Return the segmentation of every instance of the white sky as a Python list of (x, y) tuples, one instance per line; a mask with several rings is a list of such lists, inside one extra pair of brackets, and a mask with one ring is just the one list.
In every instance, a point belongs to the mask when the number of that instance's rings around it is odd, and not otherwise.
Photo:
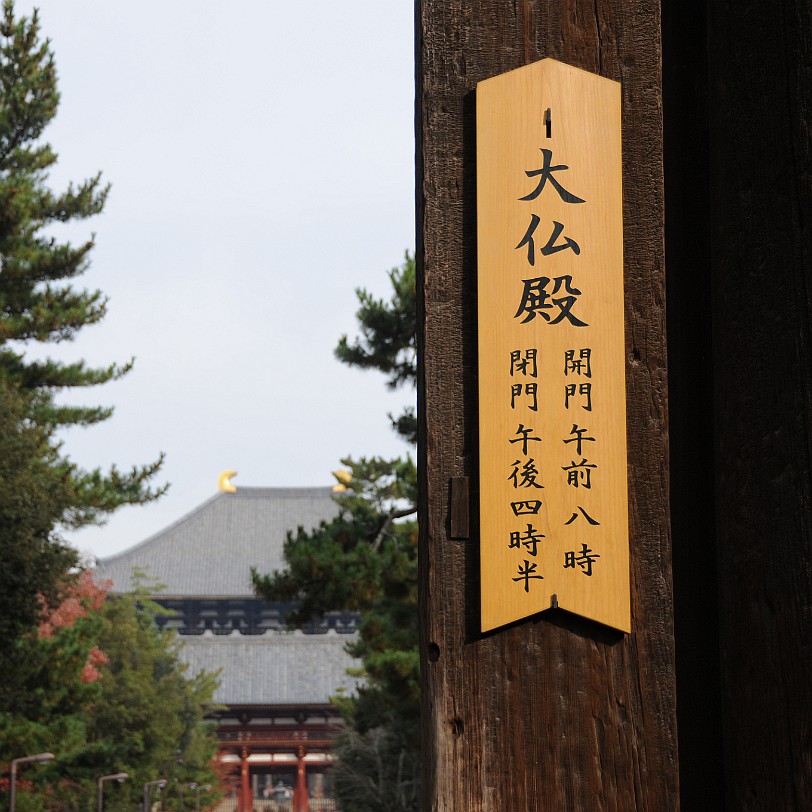
[(53, 356), (101, 365), (136, 357), (136, 369), (123, 380), (61, 399), (84, 404), (114, 404), (116, 415), (101, 426), (70, 430), (64, 438), (69, 455), (85, 467), (146, 463), (166, 451), (163, 480), (171, 483), (170, 493), (153, 506), (121, 509), (106, 525), (70, 536), (79, 549), (104, 558), (149, 537), (215, 494), (220, 471), (237, 469), (236, 486), (328, 485), (342, 455), (399, 455), (409, 450), (392, 432), (385, 414), (413, 401), (413, 392), (389, 393), (380, 374), (353, 370), (334, 360), (333, 349), (341, 333), (355, 334), (356, 285), (388, 296), (386, 272), (414, 247), (413, 10), (409, 0), (232, 0), (145, 0), (126, 4), (100, 0), (17, 1), (18, 14), (39, 7), (43, 32), (53, 42), (62, 95), (60, 111), (45, 136), (61, 157), (50, 182), (57, 189), (101, 171), (113, 187), (105, 213), (68, 231), (74, 242), (97, 233), (91, 269), (79, 282), (110, 296), (109, 314), (100, 326), (85, 328), (75, 342), (50, 349)]

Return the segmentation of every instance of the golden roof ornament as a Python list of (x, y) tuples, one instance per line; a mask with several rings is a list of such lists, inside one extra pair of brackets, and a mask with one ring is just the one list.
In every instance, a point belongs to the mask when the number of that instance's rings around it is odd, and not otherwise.
[(227, 469), (220, 474), (218, 480), (218, 490), (227, 493), (235, 493), (237, 489), (230, 481), (231, 478), (237, 476), (238, 472), (233, 470)]
[(337, 481), (337, 484), (332, 487), (333, 493), (344, 493), (347, 489), (347, 485), (352, 481), (352, 476), (350, 472), (345, 469), (339, 469), (331, 473)]

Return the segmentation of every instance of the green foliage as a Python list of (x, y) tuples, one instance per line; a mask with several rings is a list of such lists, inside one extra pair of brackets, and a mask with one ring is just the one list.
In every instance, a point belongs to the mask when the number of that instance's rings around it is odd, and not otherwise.
[(268, 599), (300, 602), (298, 609), (288, 616), (288, 623), (303, 626), (314, 616), (336, 608), (369, 611), (375, 602), (387, 598), (381, 595), (382, 585), (404, 569), (414, 557), (413, 524), (394, 521), (402, 513), (414, 513), (415, 464), (409, 459), (391, 461), (363, 458), (357, 461), (342, 460), (353, 472), (347, 491), (334, 496), (339, 505), (339, 517), (329, 522), (324, 522), (311, 534), (300, 527), (295, 535), (290, 533), (283, 549), (288, 568), (269, 577), (253, 572), (257, 590)]
[(341, 799), (342, 812), (369, 812), (383, 810), (390, 812), (411, 812), (419, 808), (419, 755), (416, 751), (403, 748), (398, 738), (388, 729), (380, 727), (361, 734), (352, 730), (343, 735), (337, 744), (336, 751), (338, 762), (334, 775), (334, 783), (337, 796)]
[(77, 554), (53, 532), (53, 520), (65, 511), (70, 501), (70, 486), (61, 472), (48, 430), (27, 420), (24, 399), (16, 389), (0, 378), (0, 546), (4, 563), (0, 570), (0, 636), (4, 642), (0, 649), (0, 710), (16, 706), (27, 694), (26, 685), (30, 669), (37, 669), (39, 664), (31, 660), (34, 653), (21, 643), (22, 637), (37, 625), (40, 611), (40, 595), (51, 605), (58, 603), (62, 575), (76, 564)]
[[(93, 424), (110, 417), (110, 408), (59, 405), (54, 398), (65, 388), (91, 386), (118, 378), (129, 370), (133, 362), (93, 370), (80, 361), (69, 363), (25, 357), (27, 345), (71, 340), (82, 327), (98, 322), (105, 314), (106, 300), (101, 292), (76, 288), (72, 282), (88, 268), (93, 239), (76, 246), (48, 235), (52, 225), (83, 220), (102, 211), (109, 190), (98, 175), (58, 193), (47, 187), (48, 174), (58, 159), (50, 145), (39, 140), (58, 110), (59, 96), (54, 58), (47, 40), (41, 40), (38, 15), (15, 18), (13, 2), (5, 0), (0, 15), (0, 550), (5, 564), (0, 579), (0, 628), (5, 646), (0, 658), (0, 710), (12, 707), (26, 672), (25, 656), (16, 644), (35, 626), (40, 593), (51, 602), (60, 587), (60, 576), (76, 563), (76, 557), (57, 532), (59, 527), (77, 527), (99, 521), (122, 505), (144, 503), (160, 496), (166, 487), (150, 487), (163, 459), (125, 471), (81, 470), (64, 455), (56, 432), (67, 427)], [(21, 668), (10, 667), (20, 657)]]
[[(177, 642), (172, 634), (159, 631), (154, 621), (155, 606), (140, 595), (117, 596), (99, 603), (97, 589), (89, 599), (75, 603), (75, 592), (51, 617), (62, 619), (44, 625), (26, 641), (40, 667), (29, 674), (29, 697), (16, 708), (0, 714), (0, 763), (26, 753), (50, 751), (58, 755), (55, 761), (27, 768), (27, 809), (70, 812), (94, 808), (97, 776), (123, 771), (131, 777), (123, 786), (107, 788), (106, 809), (128, 811), (141, 800), (144, 782), (158, 778), (218, 785), (214, 764), (217, 737), (203, 718), (216, 686), (216, 674), (187, 675), (177, 656)], [(200, 796), (209, 806), (216, 795)]]
[[(57, 112), (59, 97), (54, 59), (48, 41), (40, 41), (38, 16), (15, 18), (12, 0), (4, 0), (0, 32), (0, 377), (24, 394), (27, 419), (43, 427), (56, 428), (97, 423), (111, 416), (108, 408), (58, 405), (54, 395), (65, 388), (93, 386), (115, 379), (129, 371), (133, 363), (90, 369), (82, 361), (63, 363), (52, 360), (27, 360), (21, 348), (30, 342), (47, 343), (71, 340), (82, 327), (96, 323), (106, 314), (106, 299), (100, 291), (75, 288), (71, 282), (87, 270), (93, 239), (76, 246), (48, 235), (50, 225), (85, 219), (102, 212), (109, 190), (98, 174), (57, 194), (45, 184), (57, 157), (51, 146), (38, 140)], [(81, 471), (66, 459), (60, 459), (62, 473), (72, 481), (71, 503), (59, 518), (75, 526), (98, 521), (121, 505), (140, 503), (157, 498), (165, 488), (151, 489), (148, 484), (159, 468), (161, 461), (126, 472)], [(51, 442), (51, 449), (58, 452), (58, 445)]]
[[(76, 291), (68, 284), (59, 285), (62, 280), (72, 279), (86, 270), (92, 240), (77, 248), (44, 235), (41, 230), (51, 223), (87, 217), (101, 212), (109, 189), (101, 185), (100, 175), (58, 195), (45, 186), (48, 170), (58, 158), (49, 145), (36, 142), (56, 113), (59, 99), (54, 61), (48, 43), (39, 40), (39, 25), (36, 11), (30, 20), (14, 18), (13, 3), (6, 0), (0, 25), (0, 238), (0, 253), (3, 261), (0, 291), (0, 365), (5, 376), (27, 390), (101, 382), (116, 376), (115, 368), (106, 375), (85, 369), (80, 365), (64, 366), (54, 363), (27, 364), (7, 346), (9, 341), (57, 341), (69, 339), (84, 325), (95, 323), (103, 317), (106, 303), (100, 291)], [(44, 413), (48, 412), (49, 398), (45, 397), (37, 406)]]
[(212, 675), (185, 676), (172, 638), (156, 630), (149, 605), (136, 596), (103, 602), (86, 575), (76, 572), (77, 555), (60, 536), (60, 529), (98, 522), (120, 506), (152, 501), (166, 490), (150, 486), (163, 460), (124, 471), (81, 470), (63, 454), (57, 432), (69, 427), (93, 425), (110, 417), (110, 408), (60, 405), (55, 397), (67, 388), (95, 386), (118, 378), (130, 370), (133, 361), (99, 368), (30, 356), (29, 346), (72, 340), (81, 328), (97, 323), (105, 314), (107, 302), (101, 291), (78, 288), (74, 281), (88, 269), (93, 238), (76, 245), (52, 237), (54, 225), (84, 220), (103, 211), (109, 188), (98, 175), (57, 193), (46, 184), (57, 157), (51, 146), (40, 139), (59, 106), (56, 67), (48, 41), (41, 40), (38, 15), (16, 18), (12, 0), (5, 0), (0, 17), (0, 550), (4, 564), (0, 576), (0, 763), (25, 754), (49, 750), (59, 755), (56, 761), (25, 768), (30, 791), (19, 795), (20, 809), (76, 810), (94, 807), (97, 776), (124, 769), (132, 777), (127, 789), (109, 792), (123, 810), (141, 799), (139, 782), (163, 775), (217, 784), (211, 765), (216, 743), (202, 720), (203, 706), (210, 702), (215, 683)]
[[(300, 627), (329, 610), (355, 610), (361, 613), (357, 640), (348, 646), (349, 653), (360, 659), (363, 682), (356, 695), (335, 698), (349, 726), (337, 745), (338, 759), (334, 773), (337, 798), (344, 812), (412, 812), (418, 809), (420, 784), (420, 707), (417, 614), (417, 571), (416, 472), (412, 458), (385, 460), (378, 458), (341, 461), (353, 471), (346, 492), (336, 495), (340, 515), (310, 532), (302, 528), (288, 537), (284, 550), (287, 569), (264, 576), (252, 570), (256, 593), (268, 601), (295, 602), (296, 608), (286, 617), (289, 624)], [(392, 288), (391, 300), (374, 299), (365, 289), (356, 289), (360, 305), (357, 315), (361, 336), (352, 343), (342, 335), (335, 352), (342, 362), (365, 369), (375, 369), (387, 375), (389, 388), (416, 382), (416, 283), (414, 257), (407, 252), (403, 265), (388, 272)], [(414, 409), (407, 409), (397, 418), (390, 418), (397, 433), (416, 442), (417, 427)]]
[[(101, 619), (95, 614), (104, 595), (86, 576), (71, 578), (65, 574), (63, 578), (62, 602), (55, 608), (43, 607), (39, 627), (15, 644), (17, 652), (24, 656), (25, 670), (24, 690), (17, 695), (16, 702), (0, 711), (0, 763), (21, 755), (47, 751), (56, 752), (70, 763), (78, 756), (85, 755), (87, 717), (101, 695), (94, 664), (104, 659), (95, 649), (95, 640), (101, 628)], [(63, 764), (27, 766), (25, 774), (26, 781), (42, 788), (60, 786), (61, 791), (66, 790)], [(37, 810), (46, 808), (41, 793), (28, 792), (26, 809)]]
[[(286, 618), (291, 625), (304, 626), (313, 617), (334, 609), (351, 609), (361, 612), (358, 639), (347, 647), (351, 654), (361, 660), (364, 682), (357, 695), (340, 697), (336, 700), (352, 731), (340, 746), (348, 760), (339, 760), (335, 770), (338, 797), (343, 809), (376, 810), (390, 806), (353, 806), (360, 800), (352, 794), (357, 771), (381, 765), (382, 773), (366, 776), (375, 786), (389, 785), (391, 792), (415, 802), (419, 765), (419, 668), (417, 626), (417, 525), (413, 519), (417, 470), (410, 458), (390, 461), (375, 458), (341, 461), (353, 471), (346, 493), (335, 495), (340, 508), (338, 517), (309, 533), (302, 528), (288, 536), (284, 550), (287, 568), (267, 576), (252, 572), (257, 593), (267, 601), (298, 602), (297, 608)], [(417, 809), (416, 805), (397, 806), (391, 809)], [(369, 755), (387, 753), (380, 761)]]
[(129, 793), (119, 791), (119, 797), (129, 794), (130, 803), (140, 801), (144, 782), (162, 777), (177, 778), (184, 783), (218, 784), (213, 768), (216, 746), (215, 727), (203, 721), (203, 713), (212, 706), (212, 697), (217, 685), (217, 675), (205, 672), (190, 676), (178, 659), (178, 644), (174, 633), (158, 631), (153, 614), (161, 609), (141, 595), (109, 597), (102, 610), (103, 626), (99, 636), (99, 646), (110, 659), (101, 679), (101, 696), (88, 722), (88, 744), (105, 747), (107, 764), (130, 774)]
[(350, 344), (346, 335), (341, 337), (335, 353), (342, 362), (363, 368), (380, 370), (389, 376), (388, 385), (394, 388), (405, 382), (415, 383), (416, 379), (415, 345), (416, 327), (416, 312), (415, 265), (414, 256), (407, 252), (403, 265), (387, 272), (394, 292), (391, 300), (376, 299), (362, 287), (355, 290), (361, 306), (356, 314), (362, 336)]
[[(375, 369), (388, 375), (387, 385), (393, 389), (404, 384), (415, 385), (417, 376), (416, 363), (416, 272), (414, 255), (407, 252), (402, 267), (389, 270), (388, 276), (392, 285), (392, 298), (388, 301), (375, 298), (363, 288), (355, 289), (360, 305), (356, 315), (361, 335), (351, 343), (346, 335), (341, 337), (335, 351), (336, 357), (344, 363), (364, 369)], [(394, 428), (398, 434), (411, 442), (416, 442), (417, 427), (414, 409), (409, 408), (396, 418), (390, 417)]]

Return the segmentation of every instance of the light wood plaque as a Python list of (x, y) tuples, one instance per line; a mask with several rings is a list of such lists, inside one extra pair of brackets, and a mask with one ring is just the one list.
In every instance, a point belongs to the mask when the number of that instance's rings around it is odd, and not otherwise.
[(626, 438), (620, 84), (549, 59), (543, 60), (477, 84), (477, 176), (480, 492), (481, 629), (485, 632), (555, 606), (623, 631), (630, 631), (628, 512)]

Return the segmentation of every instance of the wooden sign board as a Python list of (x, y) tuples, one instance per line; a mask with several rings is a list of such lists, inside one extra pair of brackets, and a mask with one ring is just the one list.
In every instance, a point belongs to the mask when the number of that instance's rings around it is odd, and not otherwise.
[(490, 630), (556, 606), (626, 632), (630, 631), (621, 164), (620, 84), (552, 60), (546, 59), (477, 84), (477, 134), (481, 613), (482, 631)]

